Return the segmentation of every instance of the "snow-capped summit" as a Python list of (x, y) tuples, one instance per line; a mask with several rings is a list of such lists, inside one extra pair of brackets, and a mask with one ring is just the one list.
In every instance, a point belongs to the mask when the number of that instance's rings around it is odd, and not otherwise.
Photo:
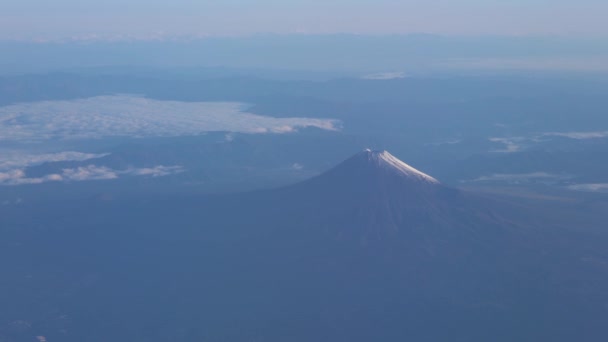
[(336, 201), (352, 201), (357, 200), (361, 203), (368, 203), (374, 207), (385, 203), (412, 208), (417, 207), (435, 206), (435, 202), (441, 202), (447, 196), (451, 197), (454, 190), (441, 184), (438, 180), (408, 165), (386, 151), (375, 151), (366, 149), (352, 156), (321, 175), (290, 187), (293, 190), (299, 189), (300, 193), (318, 199), (332, 199)]
[(385, 150), (378, 151), (374, 151), (370, 149), (366, 149), (356, 155), (355, 158), (359, 158), (379, 168), (384, 169), (390, 172), (395, 172), (403, 176), (428, 183), (439, 184), (439, 181), (407, 164), (394, 156)]
[(306, 182), (309, 185), (323, 183), (324, 185), (334, 189), (340, 186), (347, 188), (360, 188), (365, 187), (375, 191), (385, 188), (391, 192), (406, 192), (412, 195), (416, 192), (420, 191), (425, 193), (433, 189), (443, 188), (443, 185), (436, 179), (431, 176), (424, 173), (405, 163), (386, 151), (375, 151), (367, 149), (357, 153), (323, 174)]
[[(296, 203), (295, 207), (315, 217), (328, 217), (329, 221), (339, 218), (346, 223), (337, 228), (344, 229), (342, 233), (353, 238), (366, 237), (382, 239), (399, 231), (409, 231), (415, 227), (431, 227), (435, 229), (452, 225), (452, 218), (456, 213), (468, 212), (470, 201), (467, 195), (458, 190), (445, 185), (434, 178), (405, 163), (386, 151), (375, 151), (367, 149), (357, 153), (326, 172), (303, 182), (281, 189), (277, 193), (282, 200)], [(470, 205), (472, 216), (477, 215), (476, 205)]]

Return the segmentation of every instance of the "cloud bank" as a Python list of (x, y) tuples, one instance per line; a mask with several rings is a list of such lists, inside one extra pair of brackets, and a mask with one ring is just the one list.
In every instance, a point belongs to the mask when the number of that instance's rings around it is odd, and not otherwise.
[(150, 168), (132, 168), (124, 170), (117, 170), (102, 166), (89, 165), (81, 167), (63, 169), (61, 173), (50, 174), (40, 177), (28, 177), (24, 169), (16, 169), (0, 172), (0, 185), (11, 185), (40, 184), (50, 182), (73, 182), (97, 180), (109, 180), (116, 179), (122, 176), (137, 176), (158, 177), (171, 175), (185, 171), (182, 166), (165, 166), (161, 165)]
[(508, 153), (519, 152), (534, 144), (552, 140), (552, 138), (563, 138), (577, 140), (597, 139), (608, 138), (608, 131), (588, 131), (584, 132), (578, 131), (572, 132), (546, 132), (528, 136), (494, 137), (490, 137), (488, 140), (492, 142), (504, 145), (504, 148), (491, 150), (490, 152), (495, 152)]
[(405, 72), (382, 72), (384, 73), (379, 73), (369, 74), (362, 77), (363, 79), (370, 80), (385, 80), (402, 79), (406, 77), (406, 76)]
[(566, 176), (547, 173), (545, 172), (533, 172), (531, 173), (505, 174), (494, 174), (487, 176), (483, 176), (473, 180), (473, 181), (478, 182), (492, 181), (505, 182), (524, 182), (541, 180), (562, 179), (568, 178)]
[(543, 136), (549, 136), (562, 137), (579, 140), (591, 139), (608, 138), (608, 131), (592, 131), (590, 132), (554, 132), (544, 133)]
[(509, 137), (507, 138), (494, 137), (487, 139), (490, 141), (495, 143), (499, 143), (504, 145), (504, 149), (495, 149), (490, 152), (506, 153), (510, 153), (517, 152), (521, 151), (522, 147), (522, 142), (524, 142), (526, 138), (518, 137)]
[(94, 139), (106, 137), (159, 137), (197, 135), (205, 132), (220, 131), (247, 133), (288, 133), (304, 127), (315, 127), (326, 130), (338, 130), (340, 122), (336, 120), (305, 118), (276, 118), (257, 115), (246, 112), (244, 104), (229, 102), (193, 102), (161, 101), (132, 96), (104, 96), (68, 101), (48, 101), (22, 104), (0, 107), (0, 141), (41, 141), (53, 139)]
[(32, 166), (40, 165), (49, 162), (76, 161), (84, 161), (103, 157), (109, 154), (96, 154), (68, 151), (54, 153), (38, 154), (33, 154), (29, 152), (18, 150), (10, 150), (8, 151), (0, 151), (0, 171), (4, 171), (14, 169), (26, 168)]
[(608, 192), (608, 183), (593, 183), (589, 184), (577, 184), (568, 186), (569, 189), (577, 191), (594, 192)]

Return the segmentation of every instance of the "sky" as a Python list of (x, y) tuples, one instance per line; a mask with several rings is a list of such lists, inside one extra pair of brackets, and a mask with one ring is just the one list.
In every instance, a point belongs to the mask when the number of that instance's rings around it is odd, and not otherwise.
[(155, 39), (176, 36), (239, 36), (266, 33), (288, 34), (297, 33), (320, 34), (343, 33), (366, 34), (394, 34), (427, 33), (449, 35), (515, 35), (608, 36), (608, 22), (604, 19), (608, 10), (608, 1), (602, 0), (349, 0), (206, 0), (174, 0), (170, 1), (150, 0), (0, 0), (0, 40), (27, 39), (114, 38), (127, 37), (145, 39)]

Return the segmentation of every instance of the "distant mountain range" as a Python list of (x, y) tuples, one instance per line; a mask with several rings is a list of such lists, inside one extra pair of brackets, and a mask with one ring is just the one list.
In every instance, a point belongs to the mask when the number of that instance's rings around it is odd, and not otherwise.
[(21, 214), (33, 230), (5, 229), (0, 258), (5, 280), (0, 295), (0, 341), (31, 341), (34, 336), (44, 336), (50, 341), (193, 341), (603, 341), (608, 333), (608, 240), (602, 235), (576, 229), (581, 217), (555, 223), (551, 209), (526, 205), (451, 188), (384, 151), (363, 150), (320, 176), (288, 187), (238, 194), (129, 202), (93, 199), (31, 215), (31, 208), (13, 213), (7, 226), (18, 228)]

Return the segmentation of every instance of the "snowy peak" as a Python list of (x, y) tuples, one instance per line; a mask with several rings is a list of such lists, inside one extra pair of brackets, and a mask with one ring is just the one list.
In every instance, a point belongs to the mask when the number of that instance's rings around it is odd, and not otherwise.
[(354, 158), (368, 165), (383, 171), (394, 173), (412, 180), (432, 184), (439, 184), (440, 182), (434, 178), (416, 169), (400, 160), (385, 150), (379, 151), (373, 151), (369, 149), (366, 149), (355, 156)]
[(306, 213), (323, 212), (329, 216), (328, 220), (333, 222), (335, 215), (343, 217), (350, 223), (338, 226), (342, 233), (353, 238), (368, 237), (382, 239), (402, 229), (406, 230), (412, 227), (424, 226), (437, 227), (450, 224), (452, 210), (462, 206), (466, 202), (460, 192), (442, 184), (434, 178), (408, 165), (386, 151), (373, 151), (368, 149), (357, 153), (323, 174), (283, 189), (282, 198), (297, 198), (298, 207), (315, 207), (315, 209), (307, 209)]
[(356, 154), (324, 173), (298, 184), (291, 188), (300, 188), (308, 194), (315, 193), (315, 197), (340, 197), (365, 198), (382, 198), (390, 202), (394, 200), (400, 203), (406, 196), (410, 207), (414, 198), (424, 198), (429, 199), (441, 192), (447, 191), (448, 187), (444, 186), (436, 179), (408, 165), (386, 151), (374, 151), (367, 149)]

